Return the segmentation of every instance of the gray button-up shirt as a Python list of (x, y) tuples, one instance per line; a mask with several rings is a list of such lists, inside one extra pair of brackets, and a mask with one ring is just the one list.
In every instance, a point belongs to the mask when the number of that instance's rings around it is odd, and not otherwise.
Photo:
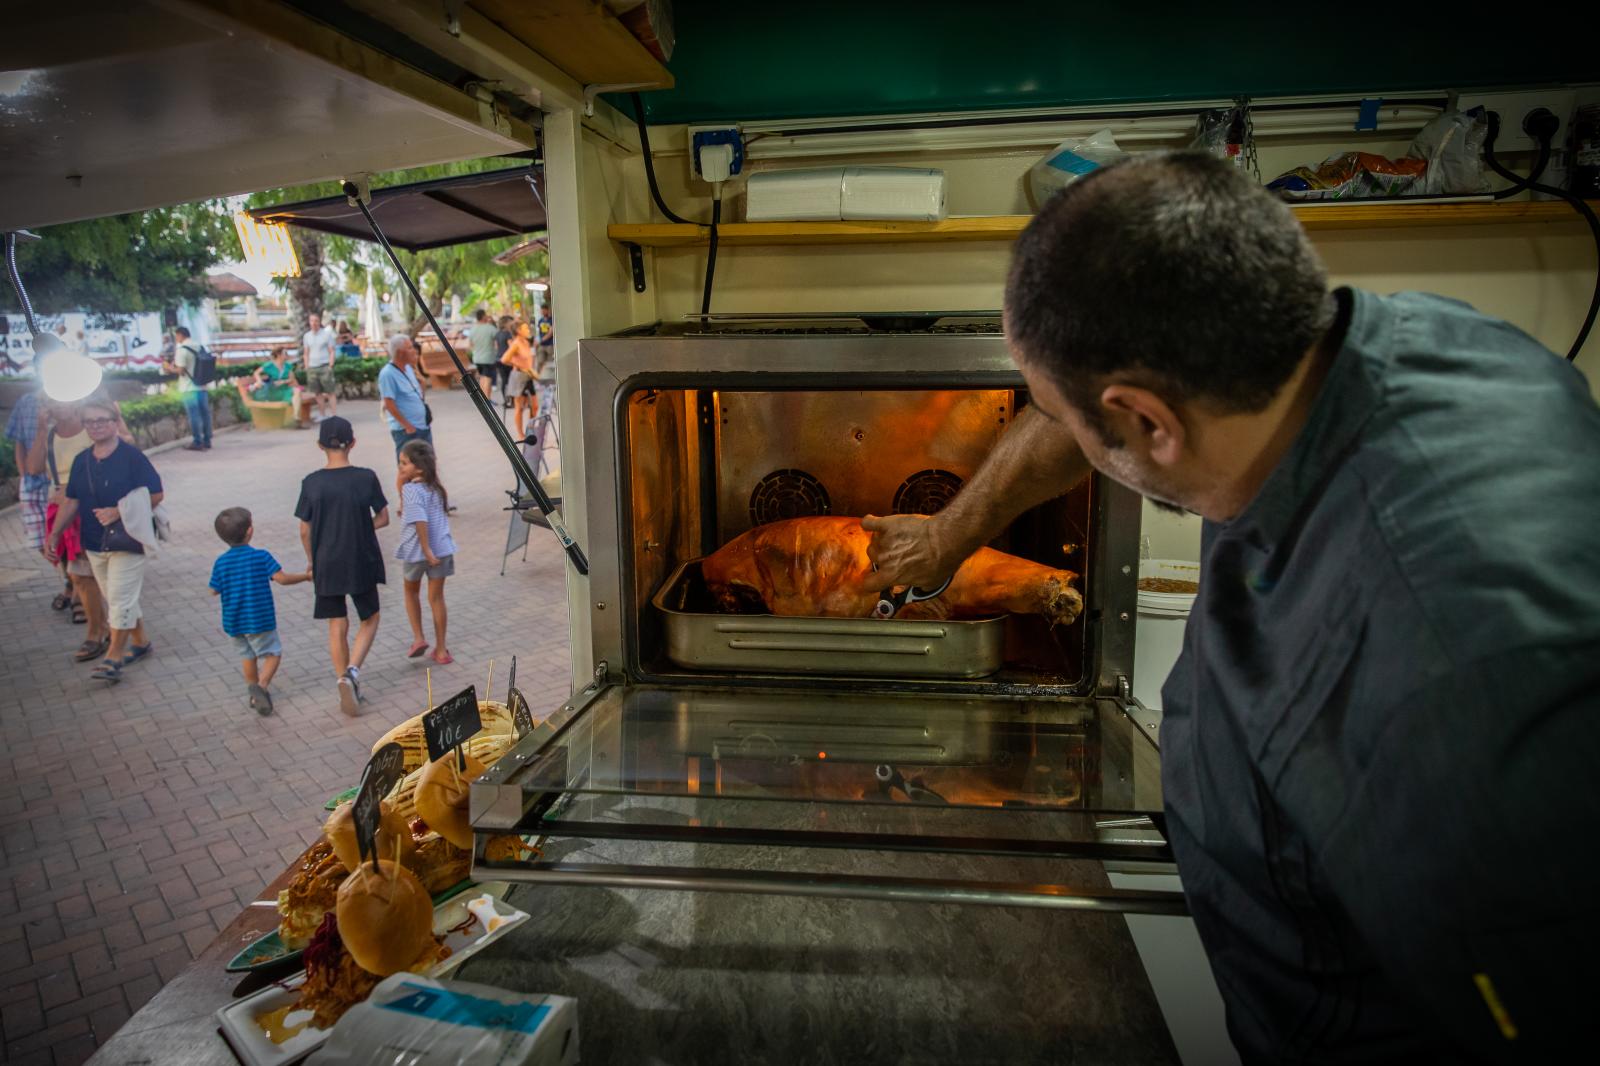
[(1250, 506), (1232, 522), (1205, 524), (1200, 587), (1180, 658), (1163, 690), (1162, 766), (1169, 829), (1190, 904), (1227, 1005), (1230, 1031), (1248, 1061), (1539, 1061), (1591, 1025), (1600, 954), (1595, 898), (1600, 881), (1600, 413), (1578, 371), (1514, 327), (1439, 296), (1339, 291), (1348, 327), (1306, 427)]

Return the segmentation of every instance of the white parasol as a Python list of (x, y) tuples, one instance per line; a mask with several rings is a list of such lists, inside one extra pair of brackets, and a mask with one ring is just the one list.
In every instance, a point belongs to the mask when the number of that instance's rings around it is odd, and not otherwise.
[(386, 341), (380, 304), (374, 288), (372, 279), (369, 272), (365, 296), (362, 303), (361, 314), (362, 325), (368, 345), (381, 345)]

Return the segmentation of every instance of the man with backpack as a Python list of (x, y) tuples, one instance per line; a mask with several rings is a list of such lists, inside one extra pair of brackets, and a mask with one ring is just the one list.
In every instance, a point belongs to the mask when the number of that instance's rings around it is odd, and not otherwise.
[(175, 345), (171, 361), (162, 366), (167, 372), (179, 374), (178, 390), (186, 411), (193, 438), (192, 443), (184, 446), (186, 450), (197, 451), (211, 450), (212, 444), (212, 420), (209, 397), (206, 387), (215, 377), (216, 360), (206, 347), (191, 341), (190, 330), (179, 325), (173, 331)]

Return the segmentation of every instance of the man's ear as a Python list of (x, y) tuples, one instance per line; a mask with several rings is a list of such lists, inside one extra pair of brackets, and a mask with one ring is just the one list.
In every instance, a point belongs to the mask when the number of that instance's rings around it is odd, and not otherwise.
[(1132, 385), (1112, 384), (1103, 389), (1099, 399), (1106, 416), (1114, 431), (1127, 442), (1138, 441), (1141, 449), (1158, 465), (1169, 466), (1175, 464), (1181, 456), (1186, 442), (1186, 428), (1177, 413), (1164, 399), (1147, 389)]

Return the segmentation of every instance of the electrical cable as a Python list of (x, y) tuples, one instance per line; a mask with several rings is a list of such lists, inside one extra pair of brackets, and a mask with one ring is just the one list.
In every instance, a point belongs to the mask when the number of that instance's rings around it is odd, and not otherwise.
[(718, 182), (713, 200), (712, 215), (709, 232), (708, 255), (704, 282), (701, 312), (702, 317), (709, 315), (718, 246), (718, 227), (721, 211), (721, 186)]
[(29, 297), (21, 279), (16, 260), (16, 232), (6, 232), (5, 237), (5, 253), (6, 265), (10, 280), (19, 300), (29, 333), (35, 335), (39, 333), (36, 323), (34, 311)]
[(633, 107), (649, 189), (656, 206), (669, 221), (678, 224), (693, 224), (675, 213), (667, 206), (660, 192), (655, 173), (646, 124), (644, 118), (642, 101), (639, 92), (632, 92), (630, 96)]
[[(633, 108), (649, 190), (658, 209), (670, 222), (687, 225), (700, 225), (680, 217), (667, 206), (660, 192), (654, 169), (640, 94), (634, 91), (630, 96)], [(709, 226), (708, 255), (700, 315), (705, 316), (709, 313), (719, 238), (718, 232), (721, 210), (721, 187), (719, 181), (715, 187)]]
[[(1569, 191), (1537, 182), (1536, 177), (1541, 173), (1549, 158), (1554, 129), (1550, 129), (1536, 133), (1540, 143), (1539, 162), (1528, 178), (1522, 178), (1503, 166), (1495, 157), (1493, 147), (1499, 128), (1498, 113), (1489, 112), (1488, 131), (1484, 146), (1485, 161), (1496, 174), (1512, 182), (1511, 192), (1530, 190), (1562, 199), (1575, 209), (1587, 223), (1595, 246), (1597, 259), (1596, 283), (1582, 325), (1566, 356), (1569, 362), (1575, 360), (1587, 339), (1600, 310), (1600, 220), (1587, 202)], [(1510, 194), (1507, 190), (1502, 190), (1495, 198)]]

